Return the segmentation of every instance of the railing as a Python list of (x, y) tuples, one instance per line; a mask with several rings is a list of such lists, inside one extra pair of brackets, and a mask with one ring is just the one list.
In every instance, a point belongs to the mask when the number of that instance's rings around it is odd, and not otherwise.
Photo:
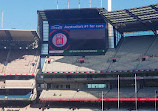
[[(113, 78), (115, 77), (111, 78), (113, 77), (109, 78), (48, 78), (40, 79), (38, 80), (51, 81), (94, 81), (107, 80), (116, 80), (119, 78)], [(149, 79), (158, 79), (158, 77), (137, 77), (138, 80)], [(120, 80), (134, 80), (134, 77), (120, 77)]]

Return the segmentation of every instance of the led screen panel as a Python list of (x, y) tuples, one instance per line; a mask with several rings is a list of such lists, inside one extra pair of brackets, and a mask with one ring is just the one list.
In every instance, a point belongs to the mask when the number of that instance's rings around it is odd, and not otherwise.
[(106, 41), (105, 37), (107, 37), (105, 34), (105, 23), (95, 23), (93, 24), (73, 24), (55, 25), (50, 25), (49, 30), (49, 54), (52, 55), (90, 55), (105, 54), (106, 46)]

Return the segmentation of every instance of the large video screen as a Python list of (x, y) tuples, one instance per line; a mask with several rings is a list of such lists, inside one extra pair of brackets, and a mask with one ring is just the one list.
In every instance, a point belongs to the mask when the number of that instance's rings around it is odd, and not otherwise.
[(101, 54), (105, 54), (106, 46), (106, 41), (105, 36), (106, 38), (105, 31), (105, 23), (98, 23), (94, 24), (73, 24), (55, 25), (50, 25), (49, 34), (49, 54), (52, 55), (88, 55), (95, 54), (93, 55)]

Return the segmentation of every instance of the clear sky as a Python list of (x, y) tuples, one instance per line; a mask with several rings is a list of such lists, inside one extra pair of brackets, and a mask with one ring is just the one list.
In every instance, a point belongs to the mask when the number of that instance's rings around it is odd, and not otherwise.
[[(56, 9), (57, 7), (57, 0), (0, 0), (0, 24), (1, 26), (2, 11), (3, 9), (4, 15), (4, 26), (3, 24), (4, 29), (21, 29), (32, 30), (36, 30), (37, 28), (37, 10), (52, 9)], [(112, 0), (112, 10), (119, 10), (144, 6), (155, 4), (158, 4), (158, 0)], [(59, 1), (59, 9), (64, 9), (68, 7), (67, 2), (68, 0), (60, 0)], [(81, 8), (89, 8), (89, 0), (80, 0)], [(70, 8), (78, 8), (78, 0), (70, 0), (68, 1), (70, 1)], [(91, 0), (92, 2), (92, 7), (96, 7), (99, 8), (101, 7), (100, 0)], [(103, 7), (107, 9), (107, 0), (102, 0), (103, 1)]]

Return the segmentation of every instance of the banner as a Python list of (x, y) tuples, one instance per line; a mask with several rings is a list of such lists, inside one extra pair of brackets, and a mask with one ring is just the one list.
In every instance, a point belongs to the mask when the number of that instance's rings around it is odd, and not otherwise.
[(89, 29), (105, 29), (105, 24), (103, 23), (100, 23), (96, 24), (73, 24), (59, 25), (51, 25), (50, 27), (50, 31), (53, 30), (81, 30), (86, 29), (84, 30)]

